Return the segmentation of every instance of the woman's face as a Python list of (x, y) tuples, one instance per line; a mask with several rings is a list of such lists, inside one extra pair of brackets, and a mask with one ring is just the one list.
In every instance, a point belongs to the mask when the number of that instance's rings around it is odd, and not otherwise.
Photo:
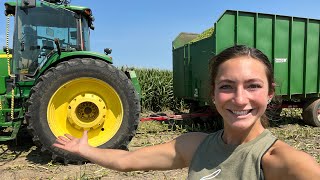
[(215, 82), (214, 97), (216, 108), (223, 118), (225, 126), (244, 129), (249, 127), (256, 123), (264, 113), (267, 107), (268, 99), (272, 97), (273, 93), (268, 93), (268, 83), (265, 66), (259, 61), (248, 56), (243, 56), (239, 57), (233, 58), (222, 63), (219, 67)]

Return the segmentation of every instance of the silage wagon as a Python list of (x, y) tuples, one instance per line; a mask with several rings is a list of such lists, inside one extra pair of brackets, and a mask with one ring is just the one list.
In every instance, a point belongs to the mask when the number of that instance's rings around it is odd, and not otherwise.
[(257, 48), (263, 51), (269, 58), (273, 66), (276, 84), (276, 93), (277, 97), (274, 106), (269, 107), (269, 111), (279, 115), (281, 108), (303, 108), (303, 118), (306, 123), (316, 126), (320, 126), (320, 20), (314, 19), (262, 13), (226, 10), (223, 14), (214, 24), (212, 33), (206, 34), (199, 39), (199, 34), (189, 33), (180, 33), (172, 43), (173, 49), (173, 73), (174, 95), (179, 98), (182, 98), (191, 103), (192, 107), (203, 107), (212, 105), (210, 96), (209, 75), (209, 60), (224, 49), (237, 44), (242, 44)]

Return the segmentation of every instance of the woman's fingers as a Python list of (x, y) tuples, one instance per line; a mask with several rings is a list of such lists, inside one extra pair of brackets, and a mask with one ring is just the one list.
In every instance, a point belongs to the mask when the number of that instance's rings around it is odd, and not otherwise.
[(88, 130), (84, 130), (83, 135), (84, 136), (88, 136)]
[(54, 143), (52, 146), (62, 149), (64, 149), (64, 145), (58, 144), (59, 143)]
[[(66, 136), (58, 136), (58, 137), (55, 142), (54, 145), (62, 145), (63, 146), (70, 142), (72, 139), (76, 139), (74, 137), (68, 134), (64, 135)], [(57, 147), (59, 146), (55, 146)]]
[(67, 140), (63, 140), (67, 138), (65, 138), (63, 139), (59, 137), (59, 138), (56, 139), (56, 143), (58, 143), (64, 145), (69, 141), (71, 140), (69, 140), (65, 141)]
[(57, 140), (58, 139), (62, 141), (66, 142), (70, 141), (70, 139), (65, 137), (66, 136), (58, 136)]
[(65, 149), (66, 144), (71, 140), (68, 140), (66, 141), (61, 138), (68, 139), (66, 138), (65, 138), (61, 136), (59, 137), (58, 137), (53, 145), (55, 147), (62, 148), (60, 149)]
[(71, 140), (75, 139), (75, 137), (73, 137), (73, 136), (69, 134), (65, 134), (65, 136)]

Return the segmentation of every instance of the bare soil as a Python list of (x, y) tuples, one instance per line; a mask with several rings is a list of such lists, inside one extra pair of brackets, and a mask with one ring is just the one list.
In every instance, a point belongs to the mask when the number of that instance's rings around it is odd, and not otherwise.
[[(102, 167), (91, 163), (88, 163), (80, 165), (70, 164), (66, 165), (56, 162), (52, 162), (50, 155), (41, 152), (32, 142), (30, 136), (22, 135), (16, 141), (3, 142), (0, 146), (0, 169), (1, 179), (11, 180), (52, 179), (135, 179), (186, 179), (187, 175), (187, 168), (167, 171), (139, 171), (124, 173), (111, 170)], [(297, 121), (292, 124), (284, 123), (283, 124), (279, 123), (275, 126), (268, 128), (280, 139), (297, 148), (306, 151), (320, 162), (320, 128), (306, 126), (298, 121)], [(185, 128), (180, 128), (176, 123), (175, 126), (167, 126), (157, 122), (141, 122), (137, 134), (133, 139), (129, 146), (129, 150), (134, 150), (146, 146), (162, 143), (170, 140), (186, 132)]]

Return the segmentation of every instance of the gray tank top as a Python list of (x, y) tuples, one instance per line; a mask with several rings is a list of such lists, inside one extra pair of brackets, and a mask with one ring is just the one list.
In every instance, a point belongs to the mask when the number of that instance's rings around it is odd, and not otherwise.
[(277, 139), (273, 136), (269, 130), (265, 129), (259, 136), (252, 140), (246, 143), (237, 146), (233, 145), (228, 145), (223, 142), (222, 138), (223, 130), (221, 130), (207, 136), (204, 140), (199, 146), (193, 157), (192, 161), (189, 168), (188, 179), (191, 180), (201, 180), (218, 179), (229, 180), (242, 179), (247, 180), (264, 179), (261, 162), (262, 157), (267, 151), (275, 142)]

